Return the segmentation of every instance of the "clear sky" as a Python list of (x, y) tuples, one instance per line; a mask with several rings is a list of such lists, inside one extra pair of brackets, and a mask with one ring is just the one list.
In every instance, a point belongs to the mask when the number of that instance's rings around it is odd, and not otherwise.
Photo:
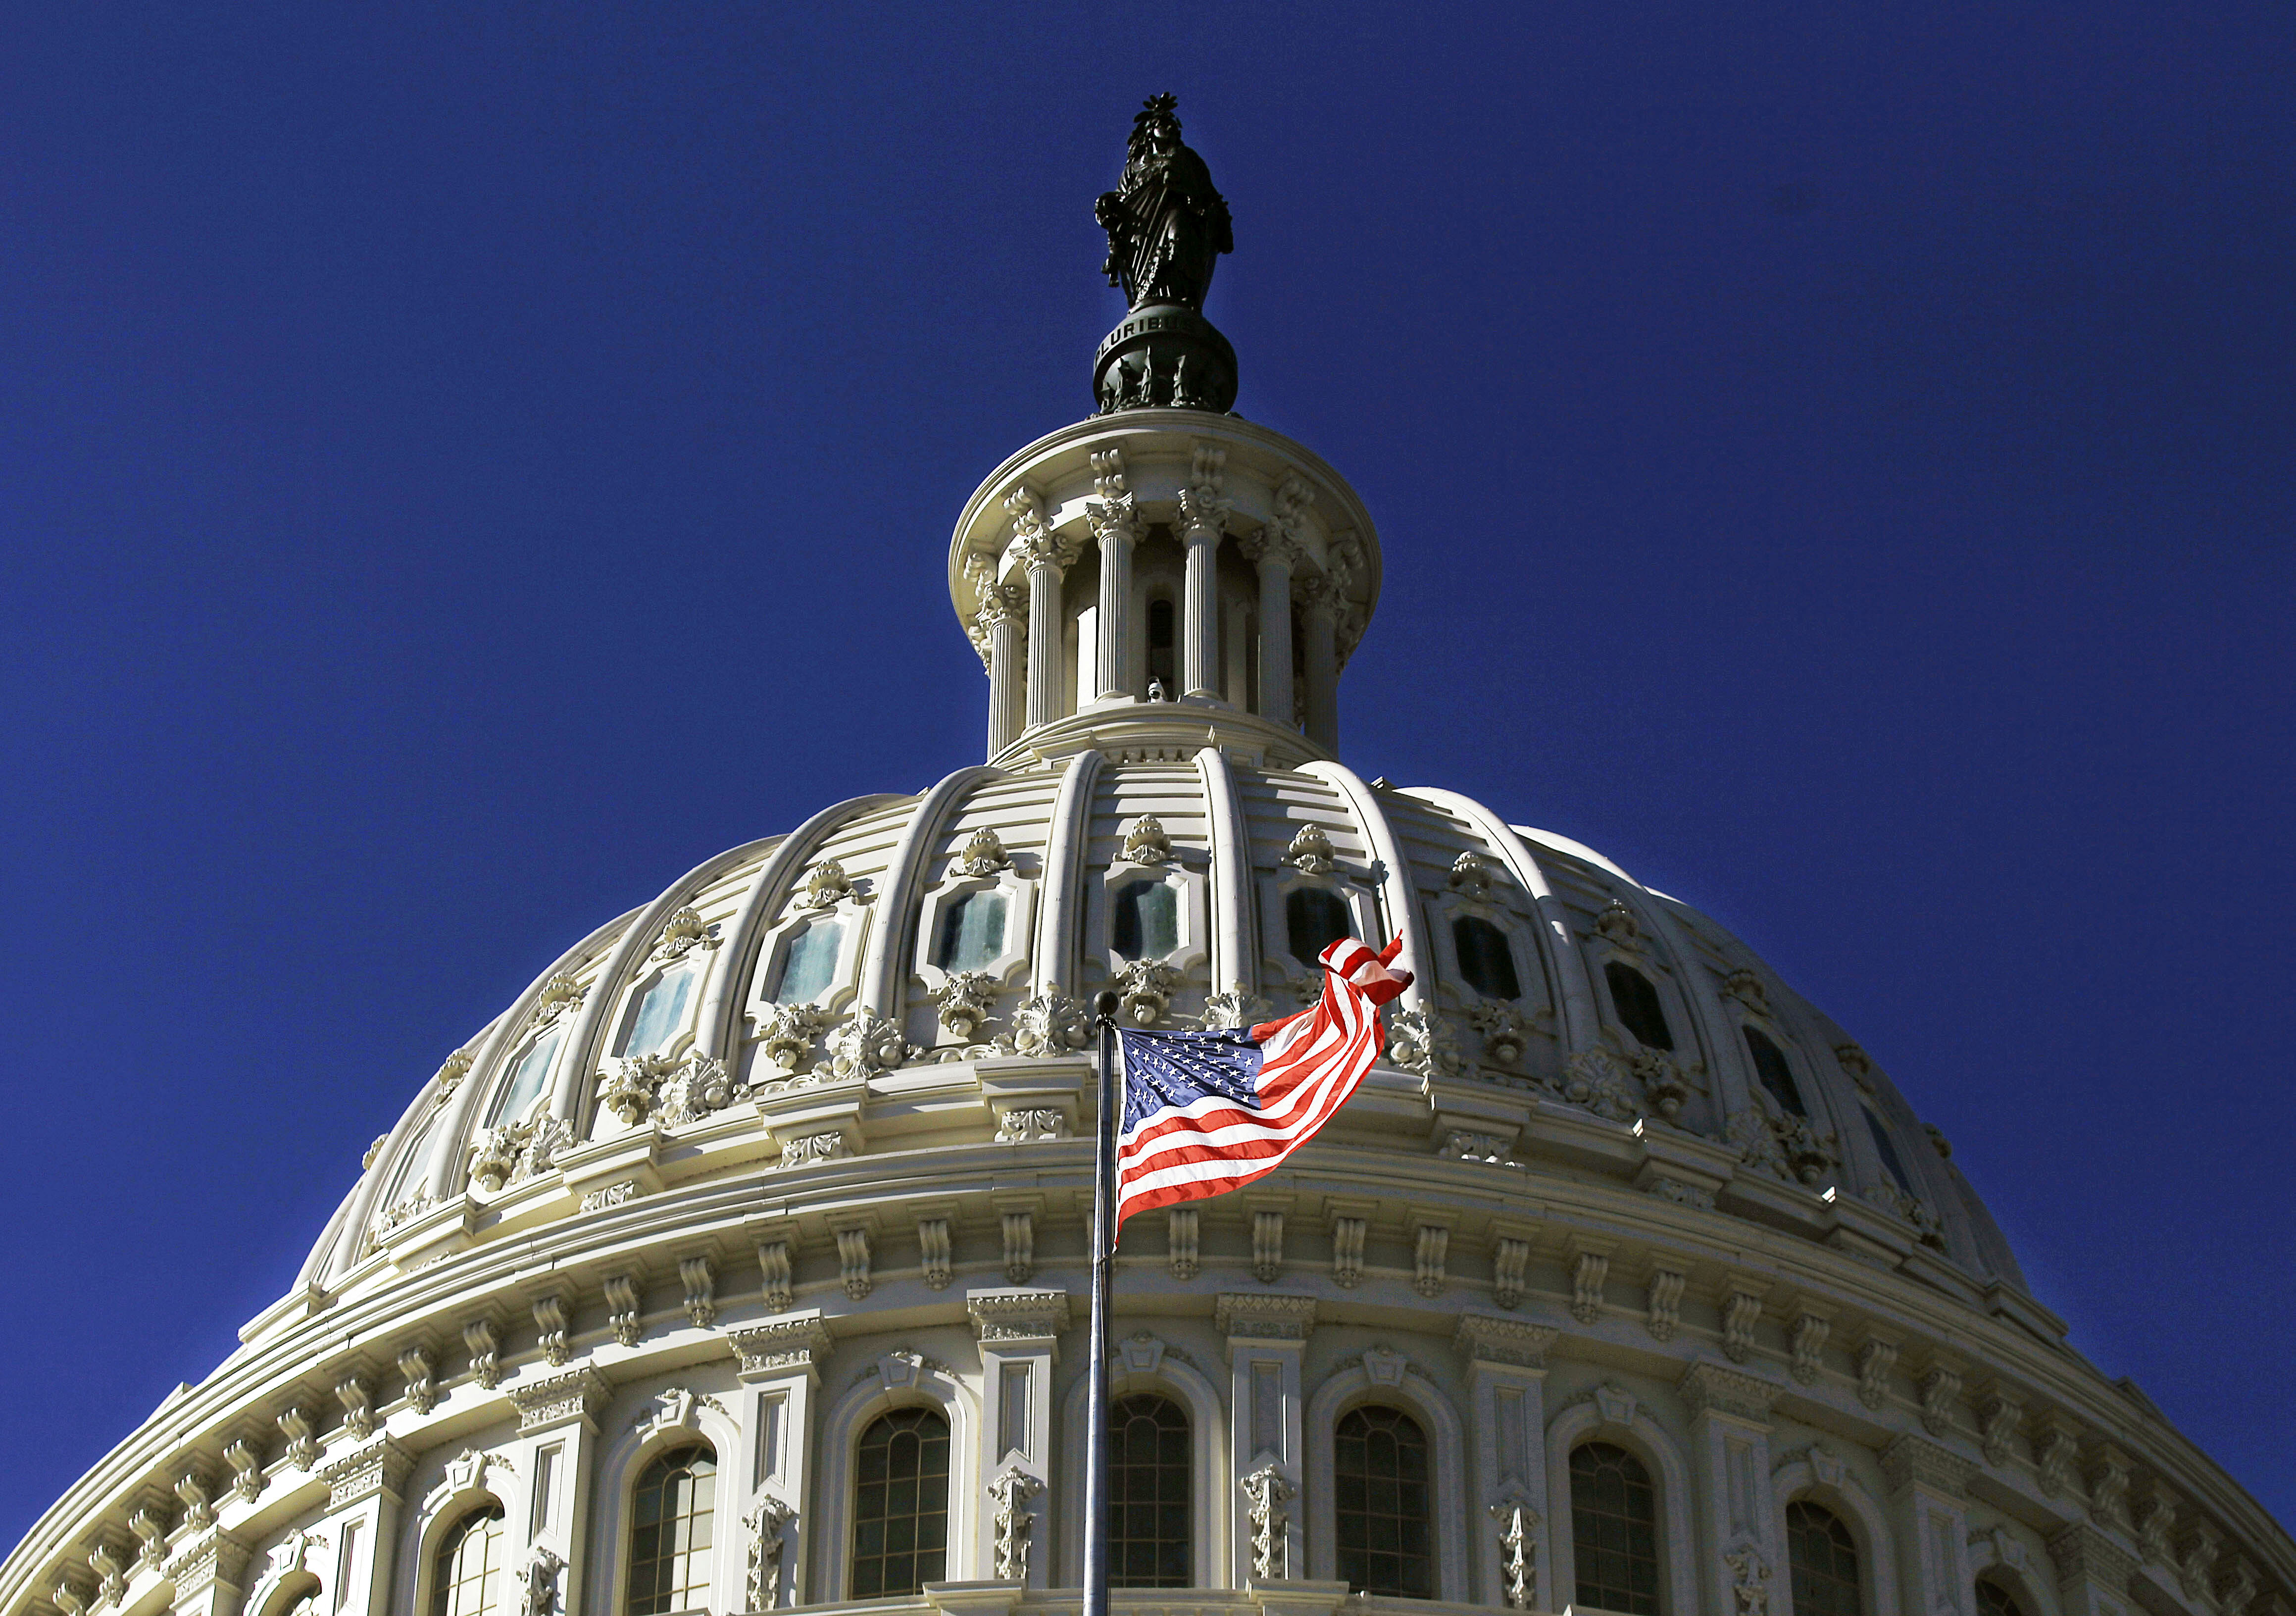
[(2296, 1198), (2290, 1195), (2292, 816), (2292, 38), (2285, 4), (1264, 5), (1117, 7), (15, 5), (0, 67), (0, 853), (8, 1169), (0, 1177), (0, 1540), (7, 1541), (286, 1285), (360, 1160), (437, 1065), (566, 947), (709, 855), (861, 792), (915, 790), (979, 754), (986, 684), (947, 606), (943, 553), (960, 503), (1010, 450), (1086, 412), (1092, 346), (1119, 315), (1092, 217), (1141, 96), (1170, 88), (1236, 219), (1209, 308), (1241, 353), (1241, 411), (1312, 446), (1356, 484), (1383, 531), (1386, 594), (1342, 686), (1346, 759), (1364, 775), (1452, 787), (1592, 846), (1726, 922), (1869, 1047), (1956, 1151), (2083, 1351), (2142, 1387), (2284, 1520), (2296, 1518)]

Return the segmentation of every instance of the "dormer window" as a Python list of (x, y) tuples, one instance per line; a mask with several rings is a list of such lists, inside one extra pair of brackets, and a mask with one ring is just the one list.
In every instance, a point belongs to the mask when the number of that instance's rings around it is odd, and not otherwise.
[(659, 1054), (685, 1030), (693, 988), (699, 974), (699, 960), (692, 959), (668, 968), (644, 990), (634, 1015), (623, 1054), (633, 1057)]
[(1178, 891), (1163, 880), (1140, 879), (1127, 883), (1115, 892), (1111, 939), (1113, 952), (1128, 960), (1162, 959), (1179, 947)]
[(1453, 921), (1453, 942), (1460, 973), (1466, 982), (1487, 998), (1512, 1001), (1521, 997), (1521, 988), (1507, 935), (1492, 923), (1479, 916), (1466, 915)]
[(770, 998), (780, 1005), (816, 1002), (832, 985), (847, 924), (841, 920), (822, 919), (812, 922), (791, 939), (786, 947), (780, 979)]
[(1009, 898), (1004, 891), (991, 889), (969, 892), (943, 907), (932, 964), (951, 974), (982, 970), (1004, 952), (1004, 933)]
[(1762, 1030), (1749, 1025), (1741, 1029), (1758, 1079), (1782, 1108), (1790, 1114), (1804, 1117), (1808, 1115), (1784, 1054)]
[(534, 1041), (518, 1059), (509, 1081), (488, 1120), (489, 1125), (522, 1121), (541, 1096), (565, 1030), (562, 1022)]
[(1612, 961), (1605, 964), (1605, 979), (1620, 1023), (1645, 1047), (1670, 1051), (1676, 1046), (1657, 988), (1641, 972), (1621, 962)]
[(1307, 966), (1315, 967), (1323, 950), (1334, 940), (1353, 935), (1352, 921), (1347, 904), (1338, 893), (1320, 887), (1301, 887), (1285, 896), (1285, 915), (1289, 948), (1293, 956)]

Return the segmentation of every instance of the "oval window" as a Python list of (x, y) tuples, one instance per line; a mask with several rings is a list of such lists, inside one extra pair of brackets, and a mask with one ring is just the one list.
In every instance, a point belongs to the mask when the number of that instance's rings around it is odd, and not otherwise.
[(1111, 930), (1112, 951), (1128, 960), (1159, 959), (1178, 949), (1177, 889), (1163, 881), (1143, 879), (1128, 882), (1116, 892)]
[(1008, 898), (1002, 890), (986, 890), (971, 892), (943, 907), (933, 964), (951, 974), (984, 970), (1004, 951), (1004, 935)]
[(787, 946), (778, 983), (771, 997), (774, 1002), (788, 1004), (816, 1002), (832, 986), (847, 923), (837, 920), (816, 920), (795, 935)]

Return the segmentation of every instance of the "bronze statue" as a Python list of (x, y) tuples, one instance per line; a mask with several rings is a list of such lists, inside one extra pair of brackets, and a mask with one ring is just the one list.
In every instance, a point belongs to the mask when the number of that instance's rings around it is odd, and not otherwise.
[(1129, 311), (1095, 355), (1094, 390), (1101, 413), (1143, 408), (1176, 408), (1222, 412), (1231, 410), (1236, 392), (1236, 361), (1232, 347), (1201, 312), (1219, 255), (1233, 250), (1232, 222), (1226, 202), (1212, 184), (1203, 160), (1183, 143), (1173, 94), (1150, 97), (1136, 118), (1119, 186), (1097, 198), (1095, 212), (1109, 240), (1103, 273), (1127, 296)]
[(1121, 288), (1133, 309), (1147, 304), (1177, 304), (1200, 312), (1219, 255), (1234, 250), (1228, 204), (1213, 185), (1203, 160), (1183, 143), (1173, 94), (1152, 96), (1136, 117), (1119, 189), (1101, 195), (1095, 205), (1095, 217), (1108, 234), (1109, 253), (1103, 269), (1111, 285)]

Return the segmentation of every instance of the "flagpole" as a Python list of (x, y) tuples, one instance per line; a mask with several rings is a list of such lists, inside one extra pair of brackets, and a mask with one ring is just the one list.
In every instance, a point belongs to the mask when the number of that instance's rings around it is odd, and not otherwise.
[(1116, 1217), (1116, 1148), (1121, 1111), (1115, 1070), (1117, 994), (1103, 990), (1095, 999), (1097, 1101), (1091, 1284), (1083, 1609), (1082, 1616), (1107, 1616), (1109, 1603), (1108, 1533), (1110, 1463), (1110, 1319)]

